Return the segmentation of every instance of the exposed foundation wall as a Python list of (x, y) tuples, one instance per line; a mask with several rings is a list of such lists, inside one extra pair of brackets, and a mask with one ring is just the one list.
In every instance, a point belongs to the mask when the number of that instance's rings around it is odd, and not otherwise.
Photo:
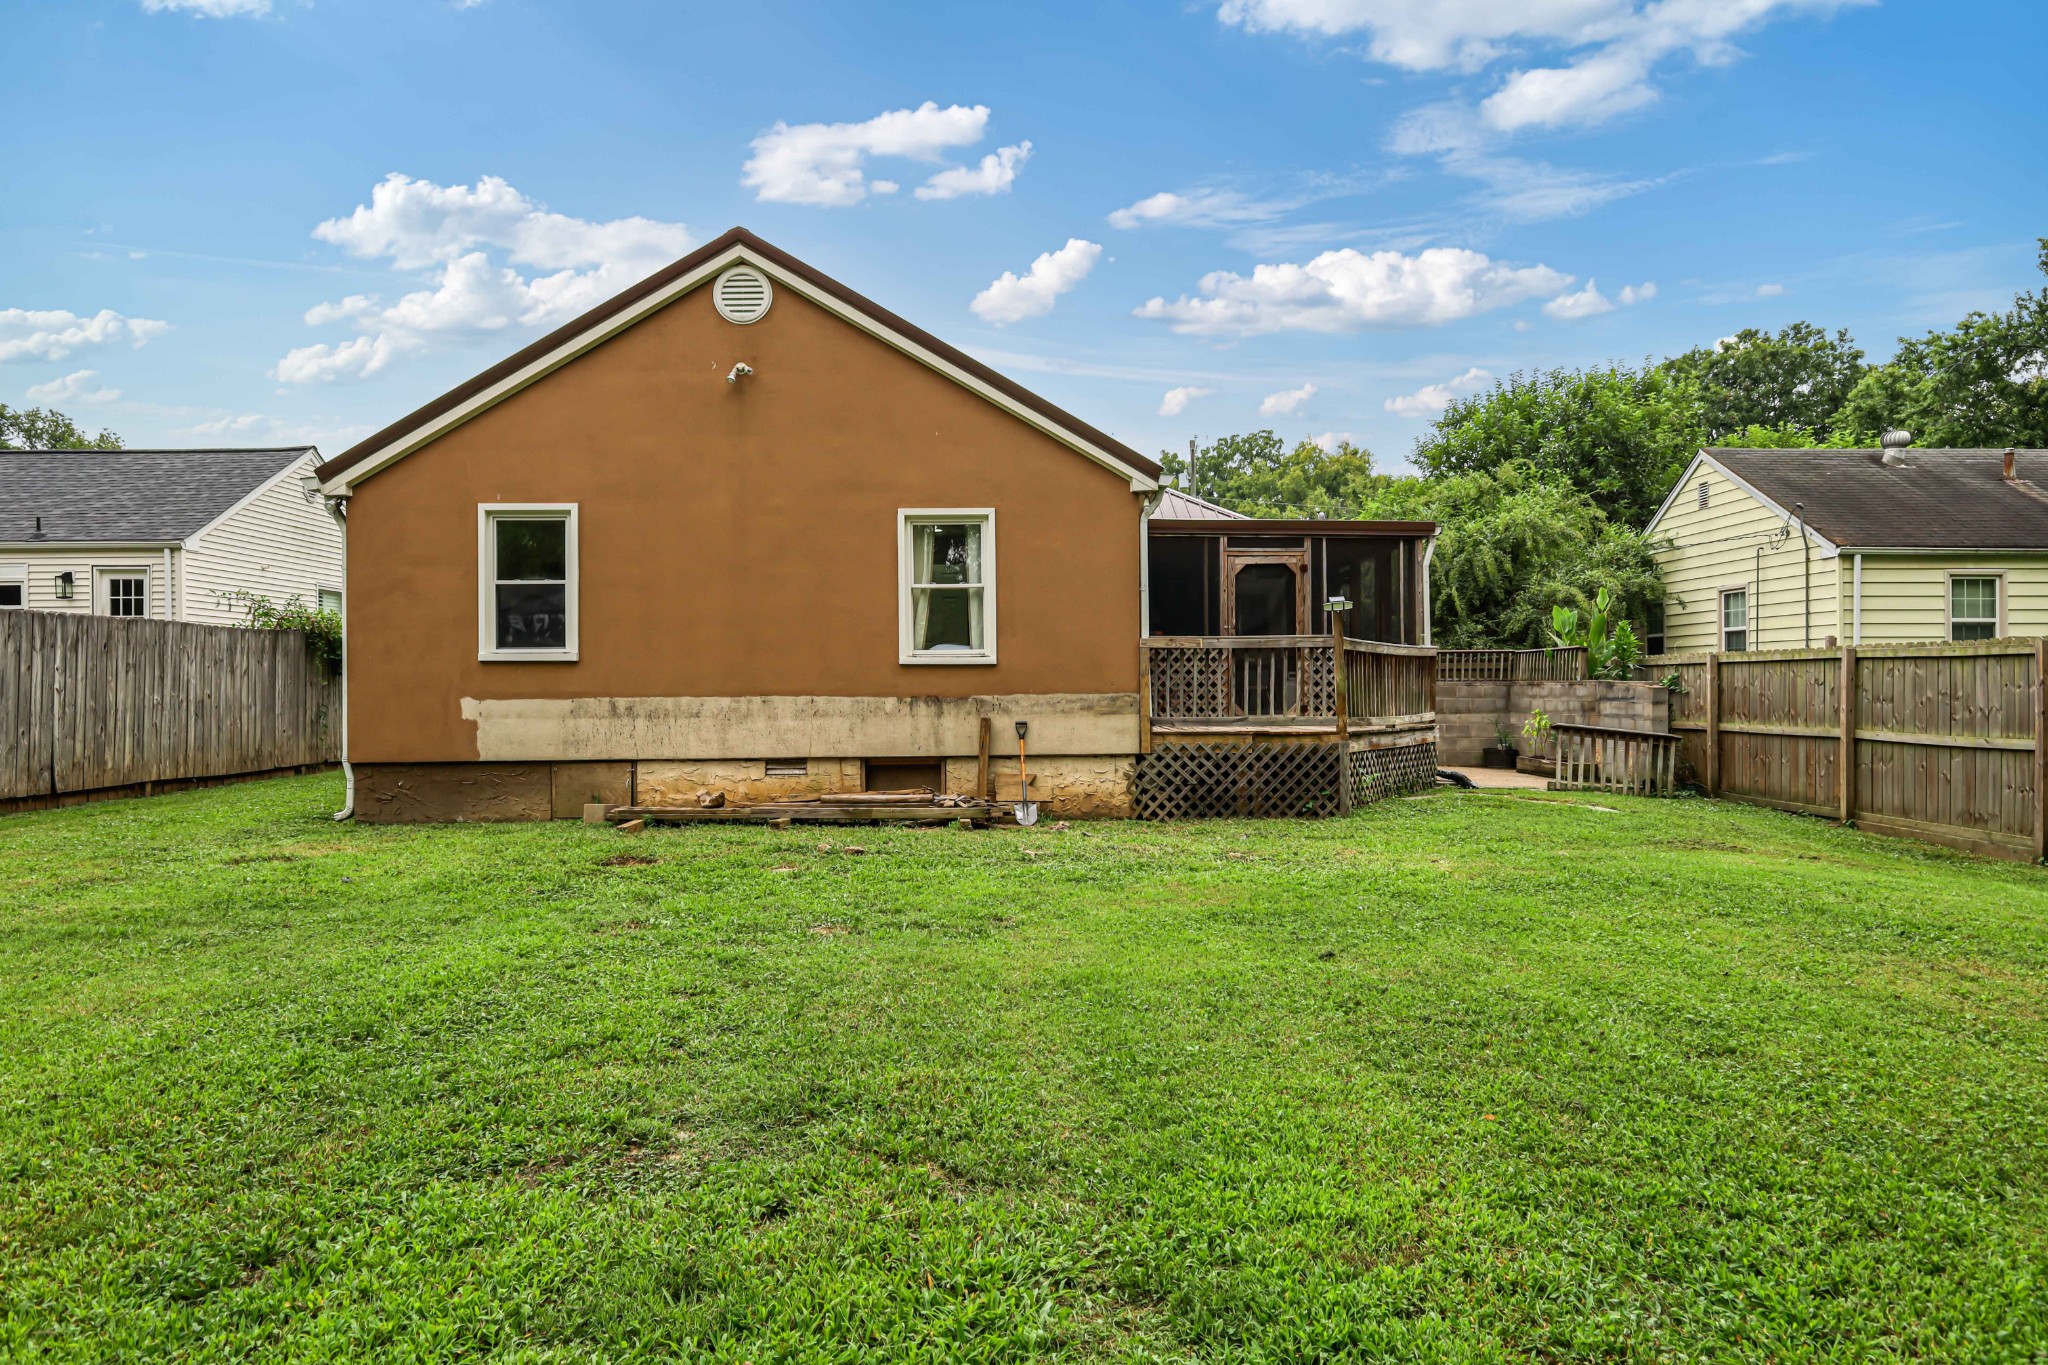
[[(528, 821), (578, 818), (584, 804), (690, 805), (707, 793), (719, 793), (733, 805), (865, 791), (867, 785), (864, 759), (816, 758), (805, 761), (803, 775), (769, 775), (766, 761), (721, 759), (590, 762), (499, 762), (355, 765), (357, 818), (366, 823), (412, 823)], [(1128, 818), (1132, 813), (1133, 755), (1063, 755), (1027, 756), (1030, 797), (1056, 818)], [(958, 795), (978, 795), (979, 757), (939, 759), (944, 791)], [(1014, 755), (990, 760), (990, 792), (1005, 803), (1019, 799), (1018, 762)]]
[(1527, 754), (1532, 748), (1520, 733), (1533, 711), (1541, 709), (1553, 723), (1589, 725), (1664, 733), (1669, 731), (1668, 693), (1657, 684), (1597, 680), (1530, 682), (1439, 681), (1437, 685), (1438, 760), (1446, 766), (1471, 766), (1481, 762), (1481, 749), (1496, 744), (1496, 725), (1505, 726), (1517, 747)]

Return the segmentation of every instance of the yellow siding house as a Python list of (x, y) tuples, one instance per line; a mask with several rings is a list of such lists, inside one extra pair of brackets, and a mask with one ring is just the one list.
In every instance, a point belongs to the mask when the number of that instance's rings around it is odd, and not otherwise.
[(1878, 450), (1709, 449), (1697, 455), (1649, 524), (1667, 591), (1660, 621), (1653, 612), (1645, 645), (1653, 652), (1722, 651), (1980, 639), (2048, 633), (2048, 450), (1912, 449), (1904, 433), (1890, 433)]

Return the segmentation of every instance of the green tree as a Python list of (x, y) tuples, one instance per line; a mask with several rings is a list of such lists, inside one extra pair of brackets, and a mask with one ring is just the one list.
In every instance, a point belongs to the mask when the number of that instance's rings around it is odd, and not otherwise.
[(1730, 433), (1754, 426), (1805, 432), (1817, 443), (1829, 434), (1832, 420), (1865, 372), (1862, 353), (1843, 329), (1831, 336), (1823, 329), (1799, 320), (1774, 333), (1748, 327), (1712, 347), (1699, 347), (1664, 362), (1664, 367), (1697, 388), (1706, 438), (1716, 444), (1734, 444), (1723, 439)]
[(122, 439), (110, 430), (102, 430), (96, 435), (88, 435), (67, 416), (58, 411), (35, 408), (15, 409), (0, 403), (0, 449), (58, 449), (121, 448)]
[(1595, 501), (1617, 524), (1644, 526), (1693, 455), (1705, 443), (1697, 389), (1690, 380), (1664, 367), (1613, 367), (1581, 371), (1561, 369), (1531, 374), (1517, 373), (1488, 391), (1454, 401), (1416, 445), (1413, 461), (1432, 478), (1497, 470), (1518, 460), (1560, 477)]
[(1345, 440), (1326, 450), (1312, 440), (1302, 440), (1290, 449), (1271, 429), (1221, 437), (1198, 452), (1191, 480), (1188, 460), (1171, 451), (1162, 453), (1161, 462), (1168, 478), (1198, 496), (1249, 516), (1351, 518), (1386, 479), (1374, 473), (1372, 453)]
[(1617, 619), (1643, 621), (1647, 605), (1663, 599), (1662, 581), (1647, 537), (1630, 525), (1614, 523), (1590, 495), (1559, 476), (1515, 460), (1493, 469), (1421, 479), (1388, 480), (1360, 514), (1368, 518), (1435, 520), (1441, 529), (1432, 564), (1433, 639), (1446, 648), (1548, 646), (1553, 609), (1560, 606), (1591, 614), (1602, 589), (1610, 591)]
[(1795, 426), (1776, 427), (1763, 425), (1750, 425), (1720, 434), (1711, 444), (1716, 447), (1758, 449), (1798, 449), (1815, 448), (1823, 443), (1816, 440), (1811, 432)]
[[(1916, 445), (1935, 447), (2048, 446), (2048, 289), (2018, 295), (2011, 310), (1995, 313), (1972, 312), (1949, 331), (1902, 339), (1893, 360), (1868, 372), (1849, 395), (1835, 424), (1858, 445), (1874, 445), (1886, 427), (1910, 430)], [(2038, 267), (2048, 275), (2048, 238), (2039, 239)]]

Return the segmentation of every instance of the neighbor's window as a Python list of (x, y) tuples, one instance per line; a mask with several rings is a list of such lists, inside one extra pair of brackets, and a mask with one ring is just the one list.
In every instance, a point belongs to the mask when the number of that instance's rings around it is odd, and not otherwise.
[(98, 608), (100, 614), (113, 617), (146, 617), (148, 613), (148, 575), (146, 570), (103, 570), (97, 574)]
[(1995, 639), (1999, 632), (1999, 602), (2000, 578), (1996, 576), (1958, 576), (1950, 577), (1950, 639), (1957, 642)]
[(1666, 650), (1665, 606), (1660, 602), (1647, 604), (1644, 637), (1644, 652), (1649, 655), (1661, 655)]
[(1725, 591), (1721, 595), (1721, 631), (1722, 649), (1727, 652), (1740, 652), (1748, 649), (1749, 629), (1746, 590)]
[(0, 564), (0, 609), (19, 609), (26, 607), (27, 566), (23, 564)]
[(994, 511), (982, 510), (907, 510), (899, 513), (901, 584), (900, 604), (901, 663), (991, 663), (995, 661)]
[(480, 658), (488, 660), (574, 660), (577, 656), (577, 508), (573, 505), (486, 505), (480, 508), (480, 571), (481, 585)]
[(320, 587), (317, 591), (317, 603), (319, 611), (340, 614), (342, 610), (343, 596), (341, 590)]

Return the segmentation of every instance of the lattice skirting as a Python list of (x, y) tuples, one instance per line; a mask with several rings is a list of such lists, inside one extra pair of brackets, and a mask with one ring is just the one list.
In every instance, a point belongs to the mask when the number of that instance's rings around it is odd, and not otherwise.
[(1144, 819), (1321, 817), (1343, 813), (1346, 805), (1340, 783), (1349, 783), (1350, 806), (1427, 788), (1434, 780), (1436, 765), (1434, 740), (1394, 747), (1368, 748), (1363, 742), (1343, 743), (1281, 743), (1248, 738), (1207, 743), (1162, 742), (1137, 760), (1134, 795), (1135, 815)]
[(1411, 794), (1429, 789), (1436, 781), (1437, 753), (1434, 739), (1393, 747), (1368, 748), (1355, 741), (1349, 758), (1353, 805), (1362, 805), (1387, 797)]

